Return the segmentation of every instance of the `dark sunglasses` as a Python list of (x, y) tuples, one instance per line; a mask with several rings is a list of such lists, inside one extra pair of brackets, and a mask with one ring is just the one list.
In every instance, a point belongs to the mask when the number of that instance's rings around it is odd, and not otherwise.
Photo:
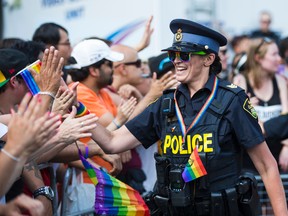
[(272, 43), (273, 40), (267, 37), (266, 37), (262, 38), (262, 39), (260, 43), (255, 50), (255, 53), (258, 53), (260, 49), (263, 45), (264, 43), (268, 43), (268, 44)]
[(132, 62), (127, 62), (123, 64), (125, 65), (134, 65), (138, 68), (141, 68), (142, 63), (141, 59), (136, 60), (138, 61)]
[(173, 61), (177, 58), (176, 57), (182, 61), (182, 62), (186, 62), (190, 61), (191, 57), (191, 55), (205, 55), (207, 54), (203, 51), (193, 52), (182, 52), (168, 51), (168, 56), (170, 60), (170, 61), (175, 62)]

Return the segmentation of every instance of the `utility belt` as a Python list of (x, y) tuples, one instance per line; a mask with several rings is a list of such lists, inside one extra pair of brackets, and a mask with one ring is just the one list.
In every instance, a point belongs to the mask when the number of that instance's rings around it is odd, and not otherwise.
[[(199, 216), (210, 215), (216, 216), (217, 215), (239, 215), (238, 197), (237, 192), (235, 188), (225, 190), (224, 194), (219, 192), (211, 193), (212, 196), (199, 198), (191, 200), (191, 202), (185, 206), (175, 206), (173, 202), (173, 198), (164, 197), (159, 195), (155, 195), (149, 199), (145, 198), (145, 200), (150, 210), (151, 215), (175, 215), (179, 212), (183, 213), (180, 215), (195, 215)], [(250, 215), (257, 215), (255, 214), (247, 214)], [(153, 204), (151, 203), (153, 199)]]
[[(257, 191), (257, 182), (252, 173), (245, 173), (239, 177), (238, 183), (234, 187), (222, 190), (219, 192), (203, 193), (203, 196), (195, 195), (195, 190), (199, 190), (198, 185), (193, 185), (196, 183), (185, 183), (182, 178), (182, 170), (180, 168), (172, 169), (169, 160), (165, 157), (155, 156), (156, 161), (157, 179), (157, 187), (155, 192), (150, 197), (145, 199), (148, 206), (151, 210), (151, 215), (178, 215), (173, 212), (185, 211), (186, 208), (191, 213), (183, 215), (246, 215), (251, 216), (259, 214), (259, 205), (260, 207), (259, 197)], [(158, 214), (157, 212), (162, 212), (162, 214)]]

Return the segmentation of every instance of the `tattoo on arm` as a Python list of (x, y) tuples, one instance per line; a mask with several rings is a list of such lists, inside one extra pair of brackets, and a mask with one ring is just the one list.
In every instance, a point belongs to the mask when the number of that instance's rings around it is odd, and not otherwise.
[(29, 171), (34, 170), (35, 177), (40, 178), (38, 179), (42, 179), (40, 171), (37, 163), (33, 160), (33, 161), (30, 162), (24, 166), (24, 169), (29, 172)]

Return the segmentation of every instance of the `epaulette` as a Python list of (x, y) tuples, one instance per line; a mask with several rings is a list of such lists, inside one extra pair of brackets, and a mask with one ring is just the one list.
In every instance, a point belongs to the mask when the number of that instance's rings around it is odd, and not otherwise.
[(222, 91), (218, 91), (217, 94), (217, 95), (212, 102), (209, 108), (211, 110), (212, 110), (219, 115), (222, 115), (225, 111), (229, 105), (232, 101), (235, 96), (239, 93), (244, 91), (243, 89), (236, 85), (224, 80), (221, 80), (218, 85), (219, 89), (217, 90), (223, 89)]
[(242, 91), (243, 91), (245, 90), (240, 87), (230, 82), (223, 80), (221, 81), (220, 81), (218, 86), (221, 88), (223, 88), (232, 92), (235, 94), (237, 94)]

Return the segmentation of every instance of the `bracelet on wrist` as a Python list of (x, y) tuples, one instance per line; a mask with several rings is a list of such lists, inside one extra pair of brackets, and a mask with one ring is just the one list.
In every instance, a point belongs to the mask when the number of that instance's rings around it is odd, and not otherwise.
[(117, 128), (118, 129), (122, 126), (118, 124), (114, 118), (113, 121), (112, 121)]
[(45, 91), (43, 92), (39, 91), (41, 92), (39, 92), (36, 94), (43, 95), (48, 95), (52, 97), (54, 100), (55, 98), (54, 94), (53, 94), (50, 92)]
[(1, 153), (2, 152), (7, 156), (13, 160), (17, 162), (21, 161), (20, 160), (20, 158), (14, 156), (4, 149), (1, 149)]

